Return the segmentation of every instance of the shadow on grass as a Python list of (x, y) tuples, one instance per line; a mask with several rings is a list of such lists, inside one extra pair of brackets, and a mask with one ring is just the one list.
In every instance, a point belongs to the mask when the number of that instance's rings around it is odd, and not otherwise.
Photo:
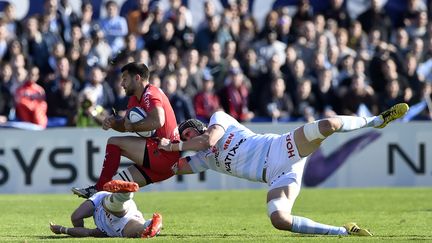
[[(157, 235), (158, 238), (165, 237), (187, 238), (230, 238), (234, 237), (249, 238), (268, 238), (268, 235), (262, 235), (262, 236), (251, 234), (246, 233), (242, 234), (236, 233), (237, 234), (218, 233), (214, 233), (194, 234), (167, 234), (165, 233), (158, 236)], [(296, 238), (312, 238), (319, 237), (319, 235), (310, 235), (290, 234), (285, 235), (287, 236), (283, 236), (281, 237)], [(332, 237), (338, 237), (336, 236), (329, 236)]]
[[(215, 233), (205, 233), (203, 234), (162, 234), (157, 236), (157, 238), (161, 238), (170, 237), (180, 239), (190, 238), (205, 239), (217, 239), (232, 238), (230, 239), (240, 238), (244, 239), (251, 238), (257, 239), (258, 238), (264, 238), (268, 239), (268, 235), (262, 235), (262, 236), (250, 234), (237, 234)], [(394, 239), (410, 241), (432, 241), (432, 236), (416, 235), (386, 235), (384, 236), (380, 235), (376, 235), (373, 237), (367, 237), (367, 239), (385, 239), (389, 240)], [(285, 236), (281, 236), (284, 238), (317, 238), (321, 237), (336, 238), (361, 238), (363, 237), (349, 236), (332, 236), (314, 235), (292, 234), (288, 234)], [(35, 237), (41, 240), (48, 240), (73, 239), (83, 238), (81, 237), (74, 237), (63, 235), (53, 235), (51, 236), (37, 236)], [(94, 238), (92, 237), (85, 237), (88, 238)], [(106, 237), (109, 238), (115, 238), (113, 237)], [(99, 239), (98, 237), (93, 239)]]
[(383, 236), (379, 235), (375, 235), (376, 238), (386, 239), (391, 241), (393, 239), (403, 240), (410, 241), (426, 241), (430, 242), (432, 240), (432, 236), (428, 235), (429, 236), (421, 235), (385, 235)]
[(46, 240), (52, 239), (50, 240), (59, 239), (75, 238), (80, 238), (78, 237), (73, 237), (65, 235), (52, 235), (48, 236), (44, 235), (46, 236), (34, 236), (39, 239), (40, 239), (44, 240), (42, 239), (48, 239)]

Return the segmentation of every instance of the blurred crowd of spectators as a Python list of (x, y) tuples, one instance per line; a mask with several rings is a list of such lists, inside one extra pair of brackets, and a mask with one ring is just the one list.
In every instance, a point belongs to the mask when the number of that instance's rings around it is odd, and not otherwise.
[(146, 63), (151, 69), (150, 82), (164, 90), (171, 102), (179, 122), (189, 118), (196, 117), (205, 121), (217, 110), (224, 110), (240, 121), (309, 121), (338, 114), (378, 114), (396, 103), (425, 104), (412, 119), (432, 120), (431, 106), (432, 58), (432, 24), (429, 11), (422, 0), (408, 0), (403, 18), (393, 22), (377, 0), (372, 0), (369, 8), (355, 19), (351, 19), (343, 0), (330, 0), (331, 7), (324, 12), (315, 12), (308, 0), (299, 0), (294, 15), (285, 7), (269, 11), (261, 28), (250, 11), (248, 0), (230, 0), (221, 13), (217, 11), (213, 1), (204, 1), (205, 19), (194, 28), (191, 12), (180, 0), (170, 0), (169, 9), (163, 9), (158, 1), (137, 0), (137, 8), (120, 17), (117, 2), (109, 1), (105, 2), (106, 16), (94, 20), (92, 3), (84, 1), (80, 12), (74, 12), (67, 0), (44, 0), (44, 14), (30, 16), (22, 20), (15, 19), (15, 5), (7, 4), (0, 19), (0, 123), (11, 121), (25, 121), (45, 127), (60, 126), (98, 126), (104, 117), (116, 111), (123, 115), (128, 101), (121, 84), (119, 68), (130, 61)]

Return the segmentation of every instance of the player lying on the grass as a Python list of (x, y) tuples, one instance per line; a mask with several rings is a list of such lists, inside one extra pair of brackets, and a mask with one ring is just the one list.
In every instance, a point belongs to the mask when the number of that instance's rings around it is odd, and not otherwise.
[[(81, 188), (77, 187), (72, 188), (72, 192), (77, 195), (84, 198), (88, 198), (98, 191), (102, 190), (103, 185), (107, 182), (113, 179), (119, 179), (126, 180), (131, 177), (141, 177), (139, 186), (143, 186), (170, 178), (173, 174), (171, 168), (173, 164), (180, 156), (178, 152), (158, 151), (158, 141), (152, 138), (145, 138), (134, 136), (115, 136), (108, 139), (106, 147), (105, 157), (101, 173), (97, 182), (95, 185)], [(175, 115), (168, 98), (161, 90), (149, 83), (149, 68), (144, 64), (133, 62), (122, 67), (122, 86), (129, 97), (128, 105), (128, 109), (136, 106), (140, 107), (147, 113), (147, 117), (141, 121), (131, 123), (127, 117), (111, 116), (105, 119), (103, 125), (104, 130), (112, 129), (121, 132), (125, 132), (156, 131), (155, 136), (172, 140), (179, 140)], [(135, 163), (122, 173), (117, 174), (117, 177), (113, 177), (119, 168), (121, 156), (126, 157)]]
[[(72, 213), (71, 218), (73, 227), (67, 227), (50, 223), (50, 228), (53, 233), (58, 234), (65, 234), (76, 237), (111, 237), (148, 238), (156, 236), (160, 231), (162, 227), (162, 217), (159, 213), (154, 213), (152, 219), (146, 221), (133, 200), (133, 192), (136, 192), (139, 188), (138, 184), (133, 182), (127, 182), (119, 180), (114, 180), (106, 183), (103, 187), (103, 191), (98, 192), (84, 202)], [(92, 229), (84, 227), (84, 219), (93, 216), (95, 224), (97, 228)]]
[(347, 132), (367, 127), (383, 128), (390, 122), (404, 115), (408, 109), (408, 104), (400, 103), (377, 116), (370, 117), (338, 116), (309, 123), (283, 135), (269, 134), (256, 134), (238, 122), (234, 118), (223, 112), (217, 112), (212, 115), (208, 128), (202, 123), (195, 119), (187, 120), (179, 125), (179, 133), (183, 142), (173, 143), (164, 139), (160, 141), (159, 148), (169, 151), (175, 151), (192, 150), (199, 151), (194, 155), (181, 158), (173, 168), (174, 172), (178, 174), (196, 173), (210, 169), (233, 176), (266, 183), (269, 187), (267, 198), (268, 215), (274, 227), (280, 230), (287, 230), (298, 233), (309, 234), (348, 235), (372, 236), (368, 230), (360, 228), (354, 223), (348, 223), (341, 227), (328, 225), (316, 222), (304, 217), (291, 215), (291, 210), (300, 191), (303, 172), (307, 156), (319, 148), (321, 142), (334, 133), (339, 132)]

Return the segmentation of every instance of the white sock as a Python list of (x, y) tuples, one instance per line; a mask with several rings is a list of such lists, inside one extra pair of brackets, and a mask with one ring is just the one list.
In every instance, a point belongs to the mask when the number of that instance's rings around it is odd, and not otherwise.
[(333, 226), (319, 223), (304, 217), (298, 216), (293, 216), (292, 228), (291, 231), (296, 233), (309, 234), (333, 235), (348, 235), (348, 234), (347, 230), (343, 227)]
[(341, 120), (343, 124), (339, 131), (337, 132), (347, 132), (356, 130), (361, 128), (368, 127), (375, 127), (381, 125), (383, 122), (382, 118), (378, 116), (368, 117), (345, 116), (336, 116)]
[(128, 206), (129, 206), (129, 202), (133, 197), (133, 193), (114, 193), (104, 198), (104, 204), (107, 209), (113, 212), (121, 212), (127, 210)]
[(124, 202), (133, 198), (134, 194), (130, 192), (126, 192), (128, 193), (113, 193), (112, 195), (115, 202), (117, 201), (118, 202)]

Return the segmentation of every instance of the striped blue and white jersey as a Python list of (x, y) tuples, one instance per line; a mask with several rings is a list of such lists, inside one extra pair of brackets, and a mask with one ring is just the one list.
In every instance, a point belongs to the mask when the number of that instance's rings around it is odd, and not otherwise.
[(224, 112), (219, 111), (213, 114), (210, 120), (208, 127), (215, 125), (221, 126), (225, 131), (224, 135), (219, 140), (215, 146), (207, 150), (199, 151), (194, 155), (188, 157), (189, 164), (194, 173), (200, 172), (209, 169), (230, 175), (250, 180), (263, 182), (262, 175), (264, 167), (270, 147), (272, 139), (280, 136), (275, 134), (256, 134), (241, 124), (235, 119)]

